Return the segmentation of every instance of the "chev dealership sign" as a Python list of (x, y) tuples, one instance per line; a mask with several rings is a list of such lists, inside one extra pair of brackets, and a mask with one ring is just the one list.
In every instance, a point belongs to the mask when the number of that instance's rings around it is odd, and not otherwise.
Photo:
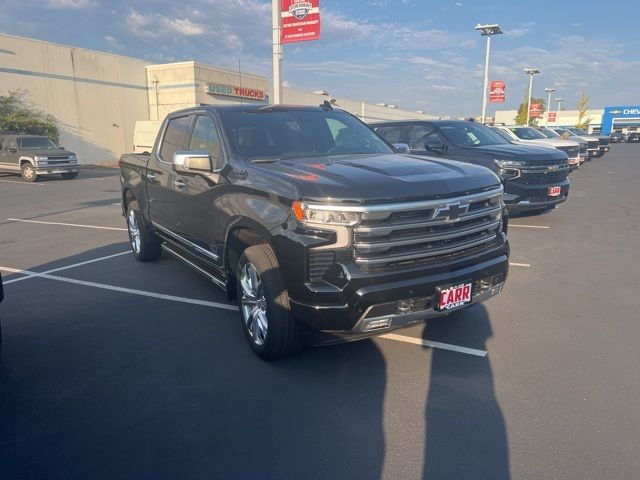
[(266, 92), (260, 90), (241, 87), (238, 87), (227, 85), (207, 83), (206, 86), (206, 92), (214, 95), (218, 95), (243, 98), (253, 100), (264, 101), (266, 98)]
[(614, 107), (605, 107), (602, 119), (602, 134), (607, 135), (611, 133), (615, 119), (636, 119), (640, 120), (640, 106), (616, 106)]
[(281, 41), (283, 44), (303, 41), (318, 40), (320, 37), (320, 19), (319, 0), (281, 0), (281, 6), (282, 27), (281, 36)]

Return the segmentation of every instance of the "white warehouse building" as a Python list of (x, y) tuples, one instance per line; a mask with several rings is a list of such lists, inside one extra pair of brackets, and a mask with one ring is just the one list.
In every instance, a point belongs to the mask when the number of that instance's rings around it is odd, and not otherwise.
[[(139, 59), (67, 46), (0, 33), (0, 95), (19, 89), (25, 89), (29, 101), (57, 119), (61, 135), (60, 145), (77, 153), (81, 163), (113, 163), (121, 154), (134, 150), (134, 134), (137, 122), (147, 122), (138, 125), (138, 130), (147, 129), (147, 137), (152, 135), (158, 123), (170, 112), (184, 108), (210, 104), (232, 104), (242, 102), (269, 103), (270, 85), (266, 77), (224, 69), (191, 61), (156, 65)], [(306, 92), (285, 88), (283, 92), (283, 102), (289, 104), (318, 105), (326, 100), (366, 121), (404, 119), (431, 119), (436, 117), (419, 112), (408, 111), (379, 104), (369, 104), (364, 101), (331, 97), (327, 92)]]

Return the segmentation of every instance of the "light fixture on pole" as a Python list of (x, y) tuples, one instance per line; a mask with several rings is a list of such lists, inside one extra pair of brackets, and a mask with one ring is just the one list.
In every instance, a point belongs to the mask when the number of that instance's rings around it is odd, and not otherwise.
[(532, 88), (533, 76), (540, 73), (540, 70), (536, 68), (532, 68), (526, 67), (528, 68), (524, 68), (524, 74), (530, 75), (528, 95), (527, 113), (526, 118), (526, 125), (529, 125), (530, 119), (530, 112), (532, 92)]
[(554, 88), (545, 88), (545, 90), (548, 94), (547, 111), (546, 127), (549, 123), (549, 113), (551, 110), (551, 106), (550, 104), (551, 100), (551, 96), (552, 92), (554, 92), (557, 90)]
[(555, 100), (557, 103), (557, 107), (556, 124), (560, 123), (559, 122), (559, 116), (561, 108), (561, 102), (562, 102), (566, 99), (560, 98), (555, 98)]
[(482, 113), (481, 120), (482, 124), (485, 122), (486, 114), (487, 94), (488, 84), (488, 76), (489, 60), (491, 44), (491, 36), (503, 33), (498, 24), (493, 24), (483, 25), (477, 24), (475, 29), (481, 32), (481, 36), (487, 36), (487, 41), (484, 72), (483, 93)]
[(272, 104), (280, 104), (282, 96), (282, 85), (281, 80), (282, 72), (282, 68), (281, 64), (282, 60), (281, 21), (281, 0), (272, 0), (272, 29), (273, 51), (273, 95)]

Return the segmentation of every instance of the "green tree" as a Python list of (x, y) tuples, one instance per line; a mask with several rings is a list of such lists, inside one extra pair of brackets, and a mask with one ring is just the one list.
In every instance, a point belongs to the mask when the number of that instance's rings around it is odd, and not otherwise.
[(587, 116), (587, 112), (589, 108), (590, 97), (587, 96), (585, 91), (583, 90), (577, 104), (578, 116), (578, 122), (576, 127), (582, 129), (587, 129), (592, 118)]
[(0, 132), (5, 132), (30, 134), (47, 136), (57, 144), (59, 141), (59, 132), (56, 121), (54, 117), (46, 113), (26, 99), (27, 91), (23, 89), (20, 89), (11, 91), (5, 96), (0, 95)]
[[(523, 100), (518, 109), (517, 114), (515, 118), (515, 123), (518, 125), (525, 125), (526, 123), (528, 103), (529, 89), (527, 86)], [(541, 103), (541, 116), (546, 110), (546, 103), (545, 99), (541, 98), (535, 98), (531, 97), (531, 103)], [(530, 118), (529, 125), (537, 125), (537, 118)]]

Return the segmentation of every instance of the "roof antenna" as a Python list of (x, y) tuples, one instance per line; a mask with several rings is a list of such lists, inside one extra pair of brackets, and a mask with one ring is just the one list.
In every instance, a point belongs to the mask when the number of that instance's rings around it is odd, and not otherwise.
[(333, 110), (333, 106), (332, 105), (329, 101), (325, 100), (324, 100), (323, 104), (320, 104), (319, 107), (324, 109), (325, 110)]

